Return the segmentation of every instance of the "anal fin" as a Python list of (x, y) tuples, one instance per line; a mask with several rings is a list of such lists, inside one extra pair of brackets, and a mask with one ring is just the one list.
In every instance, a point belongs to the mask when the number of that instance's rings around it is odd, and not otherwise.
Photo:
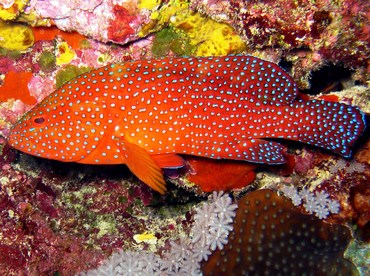
[(166, 190), (165, 182), (161, 168), (158, 165), (148, 152), (143, 148), (135, 144), (129, 142), (123, 138), (118, 145), (122, 150), (122, 154), (124, 154), (125, 163), (133, 174), (134, 174), (142, 181), (156, 191), (162, 194), (164, 194)]

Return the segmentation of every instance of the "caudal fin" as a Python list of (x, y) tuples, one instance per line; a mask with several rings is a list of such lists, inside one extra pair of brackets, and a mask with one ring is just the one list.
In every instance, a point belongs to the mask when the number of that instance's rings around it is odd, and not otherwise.
[(363, 113), (357, 107), (335, 102), (330, 102), (319, 100), (314, 100), (301, 103), (300, 111), (298, 120), (299, 130), (298, 140), (305, 143), (328, 149), (345, 157), (351, 157), (351, 148), (353, 145), (363, 132), (365, 127), (365, 118)]

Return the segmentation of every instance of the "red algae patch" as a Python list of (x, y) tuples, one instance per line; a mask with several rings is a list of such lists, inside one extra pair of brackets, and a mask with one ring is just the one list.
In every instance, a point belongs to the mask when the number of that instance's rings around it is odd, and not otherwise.
[(55, 27), (35, 27), (33, 29), (35, 40), (36, 41), (44, 41), (51, 40), (55, 39), (56, 36), (60, 36), (74, 49), (76, 49), (81, 48), (83, 41), (84, 40), (88, 38), (76, 32), (69, 32), (63, 31)]

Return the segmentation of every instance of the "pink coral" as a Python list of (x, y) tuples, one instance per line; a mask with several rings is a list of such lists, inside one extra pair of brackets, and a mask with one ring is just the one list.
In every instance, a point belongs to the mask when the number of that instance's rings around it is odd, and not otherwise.
[(31, 7), (40, 17), (52, 19), (58, 27), (63, 30), (73, 31), (77, 31), (85, 35), (104, 42), (113, 41), (111, 42), (126, 43), (135, 40), (139, 38), (138, 33), (142, 25), (149, 20), (151, 12), (138, 8), (138, 1), (128, 1), (118, 4), (114, 1), (102, 0), (87, 1), (81, 0), (73, 0), (63, 1), (65, 0), (48, 1), (32, 0)]
[(82, 1), (76, 0), (52, 1), (45, 1), (33, 0), (30, 5), (37, 10), (39, 15), (48, 18), (54, 18), (58, 19), (61, 18), (65, 18), (73, 15), (76, 10), (81, 10), (92, 11), (104, 1), (100, 0)]
[(42, 77), (38, 75), (31, 78), (31, 80), (28, 85), (29, 91), (30, 91), (30, 95), (36, 98), (38, 102), (39, 102), (48, 95), (49, 95), (51, 91), (55, 90), (55, 78), (52, 76), (47, 76)]

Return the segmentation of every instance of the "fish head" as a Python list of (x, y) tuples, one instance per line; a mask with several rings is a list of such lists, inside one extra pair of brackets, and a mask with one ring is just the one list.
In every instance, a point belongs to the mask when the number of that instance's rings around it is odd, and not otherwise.
[(83, 159), (94, 151), (106, 132), (107, 123), (104, 121), (109, 120), (101, 111), (103, 102), (98, 104), (94, 101), (66, 95), (62, 95), (57, 91), (50, 95), (23, 116), (12, 128), (8, 141), (10, 146), (25, 153), (44, 158), (67, 162), (78, 162)]

